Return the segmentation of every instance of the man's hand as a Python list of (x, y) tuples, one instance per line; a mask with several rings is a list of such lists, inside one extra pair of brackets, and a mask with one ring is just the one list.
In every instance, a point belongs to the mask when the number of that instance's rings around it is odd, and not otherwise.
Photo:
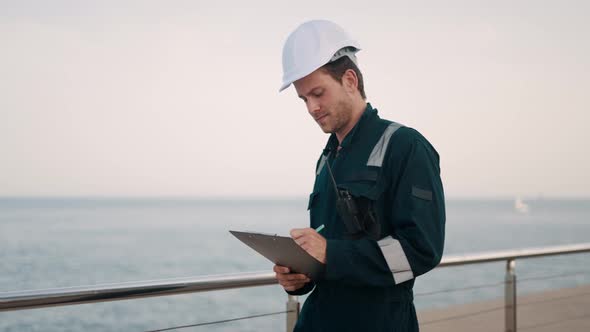
[(276, 274), (276, 278), (281, 286), (287, 291), (294, 291), (302, 287), (307, 283), (311, 281), (307, 276), (303, 274), (299, 274), (291, 273), (288, 267), (281, 266), (276, 264), (273, 269)]
[(324, 264), (326, 263), (326, 239), (319, 234), (312, 228), (303, 228), (301, 229), (292, 229), (290, 233), (291, 236), (299, 246), (300, 246), (308, 253), (319, 261)]

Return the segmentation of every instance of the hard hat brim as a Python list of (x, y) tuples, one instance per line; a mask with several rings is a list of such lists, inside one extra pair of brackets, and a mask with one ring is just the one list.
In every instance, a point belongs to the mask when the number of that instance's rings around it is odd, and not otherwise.
[[(311, 68), (288, 79), (284, 81), (280, 88), (278, 92), (281, 92), (290, 86), (294, 82), (298, 80), (307, 76), (323, 66), (331, 62), (331, 57), (323, 61), (321, 61), (319, 65), (316, 65)], [(344, 46), (338, 48), (338, 50), (345, 47), (352, 47), (356, 50), (353, 52), (356, 53), (361, 50), (361, 49), (356, 41), (349, 40), (342, 43)], [(354, 58), (353, 60), (356, 65), (356, 61)]]

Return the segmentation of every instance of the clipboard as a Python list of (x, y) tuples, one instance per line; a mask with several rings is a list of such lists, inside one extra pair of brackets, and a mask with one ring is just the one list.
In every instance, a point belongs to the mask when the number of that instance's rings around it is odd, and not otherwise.
[(229, 232), (241, 241), (275, 264), (288, 267), (290, 268), (292, 272), (305, 274), (313, 280), (317, 280), (323, 271), (325, 265), (310, 255), (295, 242), (291, 237), (287, 237), (260, 233), (234, 231), (230, 230)]

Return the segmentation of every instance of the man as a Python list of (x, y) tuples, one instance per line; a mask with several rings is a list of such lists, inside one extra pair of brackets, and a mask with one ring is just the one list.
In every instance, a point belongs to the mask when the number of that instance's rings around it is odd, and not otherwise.
[[(295, 331), (418, 331), (418, 324), (414, 307), (412, 290), (415, 278), (434, 268), (440, 261), (443, 252), (445, 215), (443, 190), (440, 175), (438, 154), (426, 139), (415, 130), (380, 118), (372, 105), (366, 102), (362, 75), (356, 63), (356, 52), (360, 50), (359, 46), (340, 26), (328, 21), (317, 20), (303, 23), (288, 37), (283, 50), (283, 83), (281, 91), (292, 83), (311, 115), (325, 133), (331, 133), (326, 146), (316, 166), (316, 179), (309, 203), (311, 228), (293, 229), (290, 234), (300, 246), (325, 266), (322, 277), (312, 280), (304, 274), (290, 273), (289, 267), (275, 266), (274, 271), (279, 282), (290, 295), (301, 295), (313, 291), (303, 306)], [(313, 229), (325, 224), (321, 234)]]

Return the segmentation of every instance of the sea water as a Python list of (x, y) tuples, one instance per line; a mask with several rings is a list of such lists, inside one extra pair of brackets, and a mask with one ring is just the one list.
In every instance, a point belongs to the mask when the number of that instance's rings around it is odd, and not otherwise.
[[(291, 228), (308, 226), (308, 216), (306, 199), (265, 200), (211, 199), (140, 199), (102, 198), (52, 199), (42, 198), (28, 199), (0, 198), (0, 292), (42, 289), (220, 274), (260, 271), (271, 272), (272, 264), (233, 237), (227, 230), (248, 230), (287, 235)], [(82, 305), (7, 312), (0, 312), (0, 331), (142, 331), (284, 311), (287, 297), (278, 285)], [(531, 210), (527, 213), (515, 212), (513, 200), (451, 200), (447, 202), (445, 255), (471, 254), (478, 252), (590, 242), (590, 200), (556, 200), (542, 199), (526, 201)], [(415, 289), (415, 303), (418, 309), (435, 308), (502, 297), (505, 263), (500, 262), (459, 267), (439, 268), (417, 279)], [(590, 283), (590, 253), (562, 256), (517, 260), (518, 292), (522, 294)], [(183, 329), (179, 331), (282, 331), (285, 327), (285, 314)]]

